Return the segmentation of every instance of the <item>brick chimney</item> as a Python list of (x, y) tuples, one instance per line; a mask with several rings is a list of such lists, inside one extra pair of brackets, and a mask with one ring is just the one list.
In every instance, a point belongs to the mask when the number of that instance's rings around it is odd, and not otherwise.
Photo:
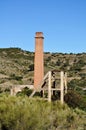
[(35, 37), (35, 53), (34, 66), (34, 87), (36, 90), (38, 86), (41, 82), (43, 78), (44, 74), (44, 67), (43, 54), (43, 38), (44, 40), (43, 33), (41, 32), (36, 32)]

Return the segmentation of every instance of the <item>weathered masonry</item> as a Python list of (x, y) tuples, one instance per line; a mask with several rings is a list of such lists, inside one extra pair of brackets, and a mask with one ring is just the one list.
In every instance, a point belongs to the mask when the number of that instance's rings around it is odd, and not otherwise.
[(43, 38), (44, 40), (43, 33), (41, 32), (36, 32), (35, 41), (35, 53), (34, 66), (34, 87), (36, 90), (38, 86), (42, 80), (44, 76), (44, 65), (43, 61), (44, 63), (43, 56)]

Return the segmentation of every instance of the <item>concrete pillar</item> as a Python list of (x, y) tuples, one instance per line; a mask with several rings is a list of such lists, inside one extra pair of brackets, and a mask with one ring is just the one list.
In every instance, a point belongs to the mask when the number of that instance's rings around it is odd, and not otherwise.
[(48, 80), (48, 101), (51, 102), (51, 71), (49, 71)]
[(67, 94), (67, 73), (65, 71), (64, 80), (65, 90), (65, 94)]
[(61, 71), (61, 76), (60, 74), (61, 78), (61, 93), (60, 91), (61, 95), (60, 93), (61, 98), (60, 96), (62, 105), (64, 102), (64, 73), (65, 72)]
[(44, 67), (43, 54), (43, 38), (44, 40), (43, 33), (41, 32), (36, 32), (35, 39), (35, 53), (34, 66), (34, 88), (37, 89), (39, 84), (40, 84), (44, 76)]

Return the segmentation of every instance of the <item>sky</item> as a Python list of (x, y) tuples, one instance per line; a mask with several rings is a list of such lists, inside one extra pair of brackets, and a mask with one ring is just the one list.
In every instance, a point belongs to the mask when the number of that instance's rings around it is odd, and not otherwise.
[(18, 47), (24, 50), (30, 51), (34, 51), (35, 45), (35, 33), (38, 32), (43, 32), (44, 38), (44, 51), (47, 52), (53, 52), (72, 53), (79, 53), (86, 52), (86, 0), (0, 0), (0, 48)]

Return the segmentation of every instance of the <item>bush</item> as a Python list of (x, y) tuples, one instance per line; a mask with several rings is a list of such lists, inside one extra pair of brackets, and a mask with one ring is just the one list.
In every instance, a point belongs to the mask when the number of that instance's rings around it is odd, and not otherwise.
[(29, 65), (29, 71), (34, 71), (34, 64), (30, 64), (32, 65)]
[(65, 96), (65, 101), (70, 107), (74, 108), (78, 108), (86, 111), (86, 102), (82, 97), (81, 95), (76, 92), (71, 90), (71, 91), (68, 92)]
[(13, 79), (14, 80), (21, 81), (23, 77), (22, 76), (18, 76), (14, 74), (11, 74), (10, 77), (11, 81)]
[(17, 93), (17, 96), (22, 96), (20, 95), (24, 96), (25, 95), (30, 96), (32, 92), (32, 90), (26, 87), (22, 90), (22, 92)]
[(59, 102), (48, 103), (48, 102), (39, 98), (29, 98), (25, 96), (22, 97), (18, 96), (20, 97), (6, 96), (4, 95), (0, 97), (0, 130), (58, 130), (56, 129), (61, 130), (71, 129), (76, 129), (78, 130), (80, 126), (82, 126), (82, 130), (86, 124), (84, 116), (86, 113), (77, 109), (75, 110), (70, 109), (66, 104), (63, 105)]

